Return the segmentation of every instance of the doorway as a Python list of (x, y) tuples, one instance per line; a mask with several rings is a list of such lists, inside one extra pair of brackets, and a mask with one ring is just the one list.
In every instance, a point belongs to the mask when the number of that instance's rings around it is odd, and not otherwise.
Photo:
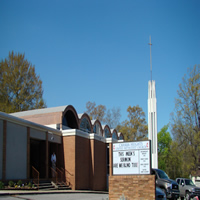
[(30, 141), (30, 177), (33, 178), (32, 175), (32, 166), (38, 170), (40, 174), (40, 178), (45, 178), (45, 170), (46, 172), (45, 164), (46, 158), (45, 160), (46, 154), (46, 148), (45, 141), (32, 139)]

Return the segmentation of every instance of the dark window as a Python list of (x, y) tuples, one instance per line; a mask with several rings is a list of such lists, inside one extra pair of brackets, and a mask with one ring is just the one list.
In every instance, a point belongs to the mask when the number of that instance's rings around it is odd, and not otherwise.
[(91, 130), (89, 122), (87, 119), (88, 118), (83, 118), (80, 124), (80, 129), (86, 132), (91, 132)]
[(185, 184), (184, 183), (184, 180), (182, 178), (181, 180), (181, 185)]

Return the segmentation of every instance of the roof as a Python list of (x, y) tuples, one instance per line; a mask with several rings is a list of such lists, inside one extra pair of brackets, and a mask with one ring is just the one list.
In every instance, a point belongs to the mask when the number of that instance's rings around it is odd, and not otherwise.
[(19, 118), (15, 116), (10, 116), (12, 115), (2, 112), (0, 112), (0, 119), (7, 120), (11, 122), (16, 123), (21, 125), (26, 126), (33, 128), (38, 129), (45, 131), (47, 131), (59, 134), (60, 135), (61, 135), (61, 131), (56, 129), (55, 129), (42, 125), (32, 122), (28, 121), (24, 119)]
[(81, 119), (81, 117), (85, 114), (83, 113), (79, 114), (78, 115), (79, 119)]
[(49, 113), (58, 112), (64, 112), (65, 108), (66, 110), (67, 105), (64, 106), (54, 107), (49, 108), (45, 108), (32, 110), (24, 111), (20, 112), (12, 113), (10, 115), (18, 117), (27, 116), (41, 114)]
[(106, 126), (108, 126), (110, 130), (110, 127), (108, 125), (102, 125), (103, 130)]
[(93, 124), (97, 121), (95, 120), (91, 120), (92, 125), (95, 125)]

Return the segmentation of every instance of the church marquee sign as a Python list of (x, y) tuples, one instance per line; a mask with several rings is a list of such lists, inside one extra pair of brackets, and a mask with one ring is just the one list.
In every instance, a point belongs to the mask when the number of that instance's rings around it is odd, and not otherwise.
[(127, 142), (119, 143), (113, 143), (113, 171), (113, 175), (131, 175), (146, 174), (150, 174), (151, 172), (151, 143), (148, 139), (148, 141)]

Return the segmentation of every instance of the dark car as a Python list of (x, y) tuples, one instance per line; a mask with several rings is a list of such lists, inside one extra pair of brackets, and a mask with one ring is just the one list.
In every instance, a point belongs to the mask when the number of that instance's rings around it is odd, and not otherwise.
[(156, 200), (166, 200), (166, 194), (158, 187), (156, 187)]
[(196, 197), (197, 195), (199, 199), (200, 197), (200, 188), (195, 185), (191, 179), (183, 178), (177, 178), (176, 180), (179, 185), (180, 195), (181, 199), (182, 199), (191, 200), (189, 199)]
[(159, 169), (152, 169), (152, 174), (155, 174), (156, 182), (156, 187), (158, 187), (165, 193), (167, 198), (170, 199), (174, 199), (174, 200), (178, 199), (180, 194), (179, 187), (176, 181), (173, 180), (169, 178), (167, 174), (163, 171)]

